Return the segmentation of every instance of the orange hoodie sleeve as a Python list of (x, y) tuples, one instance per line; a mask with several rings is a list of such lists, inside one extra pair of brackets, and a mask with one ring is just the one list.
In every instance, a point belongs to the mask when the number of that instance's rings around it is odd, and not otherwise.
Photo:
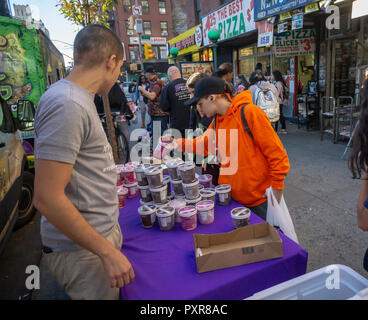
[(272, 188), (277, 189), (284, 189), (284, 180), (290, 168), (289, 160), (287, 154), (283, 145), (277, 134), (271, 124), (267, 116), (262, 109), (254, 105), (250, 105), (245, 108), (245, 115), (250, 129), (254, 137), (255, 144), (260, 148), (268, 163), (272, 182)]
[(206, 157), (211, 154), (215, 154), (213, 143), (213, 120), (210, 125), (206, 131), (200, 136), (194, 139), (177, 139), (175, 140), (178, 145), (177, 150), (181, 152), (197, 154)]

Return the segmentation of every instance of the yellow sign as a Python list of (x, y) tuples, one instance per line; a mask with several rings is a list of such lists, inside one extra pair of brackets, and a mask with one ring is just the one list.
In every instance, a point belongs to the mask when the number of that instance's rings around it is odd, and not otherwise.
[(241, 57), (250, 56), (254, 55), (254, 48), (252, 47), (247, 47), (249, 48), (244, 48), (240, 50), (240, 55)]
[[(195, 34), (196, 36), (196, 29), (202, 25), (197, 25), (176, 37), (171, 39), (167, 41), (169, 45), (169, 50), (173, 47), (177, 47), (179, 51), (179, 52), (178, 56), (198, 51), (198, 50), (203, 47), (198, 47), (196, 43)], [(169, 55), (168, 58), (171, 58), (171, 55)]]
[(318, 3), (311, 3), (313, 4), (306, 5), (305, 8), (305, 13), (309, 13), (317, 11), (319, 11), (319, 7)]
[(286, 20), (287, 19), (291, 19), (292, 17), (291, 13), (289, 10), (288, 12), (280, 13), (280, 21)]
[(194, 53), (193, 53), (192, 57), (192, 61), (197, 62), (201, 61), (200, 60), (200, 53), (198, 52)]

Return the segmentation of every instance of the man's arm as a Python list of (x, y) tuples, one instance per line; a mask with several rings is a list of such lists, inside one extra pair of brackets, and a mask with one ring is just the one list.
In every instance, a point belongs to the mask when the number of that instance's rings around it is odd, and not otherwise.
[(283, 194), (284, 184), (284, 180), (290, 168), (288, 157), (283, 145), (272, 126), (266, 114), (258, 107), (250, 104), (245, 110), (246, 117), (255, 142), (259, 147), (268, 162), (271, 179), (271, 185), (276, 199), (280, 202)]
[(152, 101), (157, 97), (157, 93), (155, 92), (149, 92), (146, 90), (141, 86), (137, 89), (141, 92), (142, 95), (146, 97), (150, 100)]
[(363, 178), (357, 205), (357, 217), (358, 227), (364, 231), (368, 231), (368, 209), (364, 204), (364, 203), (368, 198), (368, 175), (365, 173)]
[(132, 282), (135, 277), (133, 269), (127, 258), (106, 239), (101, 235), (85, 220), (81, 214), (65, 195), (65, 189), (70, 179), (74, 165), (55, 161), (38, 159), (36, 160), (34, 204), (41, 214), (61, 232), (78, 245), (95, 254), (101, 259), (106, 273), (110, 282), (111, 287), (122, 287)]

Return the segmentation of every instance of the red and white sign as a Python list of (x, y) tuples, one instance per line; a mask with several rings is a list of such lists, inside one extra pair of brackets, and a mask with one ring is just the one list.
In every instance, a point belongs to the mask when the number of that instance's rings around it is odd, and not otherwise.
[(142, 16), (142, 6), (133, 5), (132, 8), (132, 12), (134, 16)]
[(200, 47), (202, 46), (203, 38), (202, 34), (202, 30), (200, 26), (198, 26), (195, 31), (195, 41), (197, 46)]
[[(141, 39), (141, 43), (145, 43), (155, 45), (164, 45), (167, 43), (167, 39), (164, 37), (150, 37), (150, 39)], [(139, 44), (139, 38), (137, 37), (130, 37), (130, 44)]]
[(258, 22), (258, 47), (271, 46), (273, 43), (273, 27), (275, 26), (267, 21), (261, 21), (263, 22)]
[(254, 0), (234, 0), (206, 16), (202, 19), (203, 37), (204, 46), (208, 46), (211, 42), (208, 37), (209, 30), (216, 29), (220, 32), (219, 41), (225, 40), (256, 29), (254, 18)]

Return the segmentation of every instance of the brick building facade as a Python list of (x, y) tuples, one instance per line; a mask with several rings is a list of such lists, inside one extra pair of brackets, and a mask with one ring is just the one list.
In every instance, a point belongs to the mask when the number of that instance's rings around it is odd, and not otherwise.
[[(172, 6), (170, 0), (138, 0), (138, 5), (142, 7), (142, 16), (139, 17), (143, 20), (143, 27), (144, 31), (142, 35), (142, 55), (144, 52), (144, 42), (152, 44), (152, 50), (156, 55), (152, 60), (144, 61), (144, 65), (148, 64), (155, 65), (158, 71), (163, 72), (167, 70), (167, 54), (166, 43), (168, 39), (174, 37), (174, 33), (172, 13)], [(130, 29), (128, 21), (129, 17), (133, 15), (131, 6), (135, 5), (135, 0), (119, 0), (114, 15), (114, 24), (113, 28), (116, 34), (119, 36), (125, 47), (126, 62), (125, 67), (128, 71), (130, 63), (139, 61), (139, 56), (138, 35), (134, 29)]]
[[(229, 0), (188, 0), (185, 7), (187, 19), (187, 23), (188, 29), (189, 29), (201, 23), (202, 17), (223, 4), (227, 2), (229, 2)], [(181, 0), (173, 0), (177, 2)]]

